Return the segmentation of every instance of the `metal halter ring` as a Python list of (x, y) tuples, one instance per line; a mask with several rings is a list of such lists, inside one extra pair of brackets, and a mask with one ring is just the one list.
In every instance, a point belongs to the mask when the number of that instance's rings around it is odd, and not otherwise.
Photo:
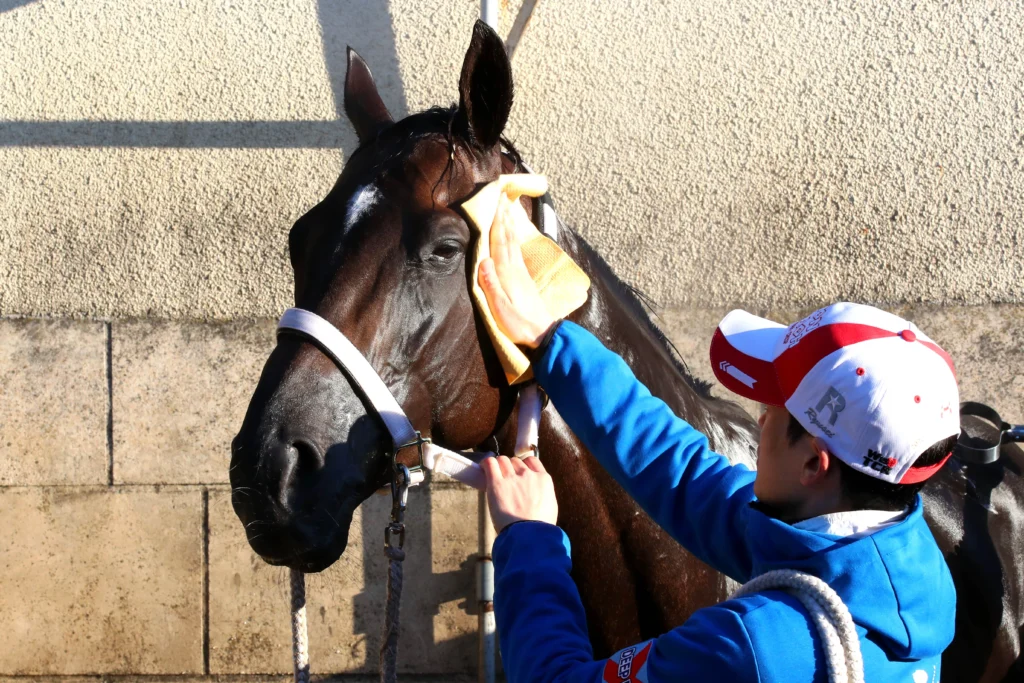
[[(394, 446), (391, 457), (392, 472), (397, 473), (399, 467), (406, 467), (408, 473), (419, 472), (424, 469), (424, 445), (432, 443), (431, 439), (422, 437), (419, 430), (415, 431), (416, 438), (408, 442)], [(404, 466), (397, 462), (397, 457), (400, 451), (404, 449), (413, 446), (417, 447), (419, 458), (419, 463), (411, 467)], [(407, 480), (407, 484), (412, 481), (410, 476)]]
[(993, 424), (998, 431), (999, 435), (997, 439), (970, 436), (962, 428), (954, 452), (955, 456), (962, 461), (979, 464), (987, 464), (997, 461), (1000, 456), (999, 449), (1004, 444), (1014, 442), (1024, 442), (1024, 425), (1015, 426), (1005, 422), (994, 409), (984, 404), (975, 402), (963, 402), (960, 408), (960, 416), (975, 416)]

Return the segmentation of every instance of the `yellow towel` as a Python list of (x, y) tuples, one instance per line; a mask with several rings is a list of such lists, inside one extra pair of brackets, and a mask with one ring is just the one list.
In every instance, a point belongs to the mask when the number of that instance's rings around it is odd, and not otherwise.
[(477, 281), (480, 263), (490, 255), (490, 230), (498, 205), (500, 195), (503, 191), (513, 201), (512, 209), (516, 238), (519, 243), (528, 272), (538, 287), (542, 299), (553, 316), (563, 318), (583, 305), (587, 298), (590, 281), (585, 272), (552, 240), (539, 232), (517, 200), (522, 195), (538, 198), (548, 190), (545, 176), (530, 174), (502, 175), (482, 188), (462, 206), (478, 236), (473, 262), (472, 281), (472, 294), (505, 372), (510, 385), (526, 381), (533, 378), (529, 360), (519, 348), (501, 332), (490, 311), (485, 294)]

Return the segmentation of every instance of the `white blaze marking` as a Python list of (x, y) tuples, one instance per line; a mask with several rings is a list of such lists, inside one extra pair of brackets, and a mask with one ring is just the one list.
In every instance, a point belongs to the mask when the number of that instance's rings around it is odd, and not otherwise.
[(371, 184), (367, 184), (358, 188), (351, 198), (348, 203), (345, 219), (344, 229), (347, 233), (372, 207), (380, 198), (380, 194), (376, 187)]

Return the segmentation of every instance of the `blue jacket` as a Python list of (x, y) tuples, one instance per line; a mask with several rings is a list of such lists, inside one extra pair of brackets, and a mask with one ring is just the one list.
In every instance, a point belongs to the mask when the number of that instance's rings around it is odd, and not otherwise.
[[(920, 497), (905, 520), (866, 536), (847, 538), (799, 530), (752, 508), (754, 473), (709, 450), (707, 439), (648, 392), (622, 360), (581, 327), (563, 321), (534, 365), (535, 375), (566, 422), (600, 462), (660, 526), (700, 559), (741, 583), (774, 568), (791, 568), (818, 576), (835, 589), (853, 614), (864, 658), (867, 682), (933, 683), (939, 681), (940, 655), (954, 637), (955, 594), (951, 576), (922, 514)], [(595, 661), (588, 639), (584, 610), (572, 579), (569, 540), (559, 527), (539, 522), (521, 522), (502, 530), (494, 544), (496, 616), (504, 665), (509, 683), (584, 682), (773, 681), (804, 682), (827, 680), (817, 633), (801, 603), (785, 592), (771, 591), (728, 601), (696, 612), (686, 623), (659, 637), (624, 650), (611, 659)]]

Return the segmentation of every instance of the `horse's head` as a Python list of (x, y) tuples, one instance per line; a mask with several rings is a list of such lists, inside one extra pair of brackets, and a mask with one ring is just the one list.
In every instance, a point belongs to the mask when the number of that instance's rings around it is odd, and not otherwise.
[[(360, 140), (329, 195), (296, 222), (289, 235), (290, 258), (294, 270), (296, 306), (315, 312), (341, 330), (371, 363), (402, 405), (416, 429), (449, 447), (466, 448), (485, 442), (507, 419), (513, 401), (470, 300), (467, 261), (471, 230), (457, 206), (475, 191), (511, 167), (501, 151), (501, 135), (512, 104), (511, 67), (500, 38), (478, 21), (461, 71), (458, 107), (431, 110), (394, 122), (382, 101), (366, 64), (351, 50), (345, 86), (345, 110)], [(232, 450), (230, 475), (235, 511), (245, 526), (250, 546), (268, 562), (316, 572), (334, 563), (346, 547), (351, 516), (357, 505), (389, 480), (391, 441), (386, 429), (343, 374), (315, 345), (285, 334), (269, 357)]]

